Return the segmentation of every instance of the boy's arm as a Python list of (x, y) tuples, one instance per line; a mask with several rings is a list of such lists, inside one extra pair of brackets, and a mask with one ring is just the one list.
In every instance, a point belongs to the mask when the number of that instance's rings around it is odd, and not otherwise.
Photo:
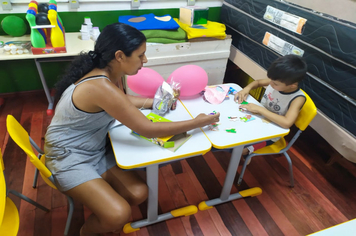
[(292, 101), (288, 110), (285, 116), (279, 115), (272, 112), (265, 108), (266, 107), (259, 106), (255, 104), (250, 103), (245, 105), (241, 105), (242, 108), (246, 108), (249, 111), (254, 113), (258, 113), (262, 115), (269, 120), (282, 127), (283, 128), (290, 128), (295, 122), (299, 114), (299, 112), (305, 101), (305, 97), (297, 97)]
[(243, 89), (236, 94), (235, 93), (234, 101), (239, 103), (239, 104), (246, 100), (248, 95), (249, 95), (250, 90), (254, 89), (259, 87), (266, 86), (270, 83), (270, 79), (263, 79), (259, 80), (256, 80), (252, 82)]

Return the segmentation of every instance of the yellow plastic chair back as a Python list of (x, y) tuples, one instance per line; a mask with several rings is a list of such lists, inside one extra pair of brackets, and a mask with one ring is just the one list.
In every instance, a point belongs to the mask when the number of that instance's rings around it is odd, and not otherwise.
[(0, 157), (1, 161), (0, 170), (1, 171), (0, 176), (0, 226), (2, 225), (2, 221), (4, 216), (6, 203), (6, 185), (4, 175), (3, 173), (4, 169), (3, 161), (2, 157), (1, 148), (0, 150)]
[(42, 155), (40, 160), (38, 157), (37, 157), (32, 148), (29, 135), (27, 132), (21, 125), (12, 115), (8, 115), (6, 120), (7, 124), (7, 129), (9, 133), (9, 134), (15, 143), (24, 150), (27, 155), (29, 156), (30, 160), (35, 166), (39, 171), (44, 181), (50, 186), (55, 189), (57, 189), (56, 187), (49, 178), (53, 175), (45, 165), (45, 155)]
[(296, 127), (297, 127), (302, 131), (303, 131), (308, 127), (310, 123), (316, 115), (317, 113), (317, 109), (314, 103), (307, 93), (302, 90), (305, 95), (306, 99), (306, 100), (302, 108), (299, 113), (298, 117), (295, 123)]
[(0, 156), (1, 162), (0, 160), (1, 164), (0, 162), (1, 166), (0, 164), (0, 170), (3, 171), (5, 170), (4, 163), (3, 161), (1, 149), (0, 150)]
[[(57, 189), (53, 182), (53, 178), (52, 174), (49, 170), (45, 165), (45, 154), (42, 154), (43, 152), (39, 150), (39, 154), (40, 160), (36, 155), (32, 148), (29, 134), (27, 132), (21, 125), (12, 115), (8, 115), (6, 120), (7, 124), (7, 129), (9, 134), (13, 140), (19, 147), (23, 149), (30, 159), (30, 160), (39, 171), (44, 181), (50, 186), (55, 189)], [(64, 233), (64, 235), (68, 235), (73, 214), (74, 210), (74, 204), (73, 200), (70, 196), (66, 195), (69, 204), (68, 215)], [(43, 210), (48, 211), (45, 207), (41, 206)], [(39, 208), (38, 203), (32, 202), (32, 204), (36, 204)], [(37, 175), (35, 175), (35, 183), (37, 180)]]
[(0, 169), (1, 167), (0, 180), (0, 214), (0, 235), (12, 236), (16, 236), (18, 232), (19, 228), (19, 215), (18, 210), (16, 206), (11, 199), (6, 196), (6, 184), (4, 175), (3, 170), (4, 172), (4, 168), (1, 150), (0, 148), (0, 156), (1, 162)]

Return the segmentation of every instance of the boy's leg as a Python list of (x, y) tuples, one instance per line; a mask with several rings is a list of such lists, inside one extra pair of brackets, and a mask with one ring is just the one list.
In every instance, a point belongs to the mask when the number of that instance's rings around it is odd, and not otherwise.
[(232, 148), (223, 149), (219, 149), (212, 147), (211, 150), (213, 152), (220, 151), (224, 151), (232, 153), (233, 148), (232, 150)]
[[(270, 140), (266, 140), (268, 141), (265, 141), (251, 145), (247, 146), (246, 145), (242, 152), (243, 158), (248, 157), (246, 156), (253, 153), (253, 152), (266, 146), (268, 146), (274, 143), (274, 142)], [(250, 159), (247, 164), (248, 165), (251, 161), (251, 159)]]
[[(268, 141), (265, 141), (251, 145), (245, 146), (242, 152), (242, 159), (245, 159), (246, 156), (250, 154), (254, 152), (254, 151), (262, 148), (266, 146), (268, 146), (274, 143), (274, 142), (270, 140), (266, 140)], [(212, 152), (221, 151), (226, 151), (232, 153), (233, 148), (225, 149), (217, 149), (213, 147), (211, 149)], [(249, 162), (250, 164), (251, 158), (247, 164), (248, 166)]]
[(268, 141), (265, 141), (251, 145), (247, 146), (245, 146), (243, 154), (244, 153), (246, 149), (247, 150), (245, 155), (253, 153), (253, 152), (266, 146), (268, 146), (274, 143), (274, 142), (270, 140), (266, 140)]

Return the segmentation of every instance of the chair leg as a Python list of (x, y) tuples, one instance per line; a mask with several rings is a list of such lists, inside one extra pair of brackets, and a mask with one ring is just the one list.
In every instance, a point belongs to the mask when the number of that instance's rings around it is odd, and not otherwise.
[(250, 160), (254, 155), (250, 154), (252, 155), (248, 155), (245, 159), (242, 170), (239, 177), (237, 184), (239, 186), (240, 186), (245, 172), (247, 165), (248, 164)]
[(292, 162), (288, 154), (286, 153), (288, 152), (285, 152), (283, 153), (286, 158), (288, 162), (289, 167), (290, 183), (292, 188), (294, 187), (294, 183), (293, 172)]
[(34, 179), (32, 187), (35, 188), (36, 188), (37, 184), (38, 174), (39, 174), (39, 170), (36, 168), (35, 172)]
[(8, 193), (10, 193), (22, 199), (39, 208), (43, 210), (44, 211), (49, 212), (50, 210), (36, 202), (24, 195), (14, 190), (8, 190)]
[(73, 200), (70, 196), (66, 195), (66, 196), (68, 200), (68, 204), (69, 210), (66, 224), (64, 234), (64, 236), (67, 236), (69, 231), (72, 218), (74, 210), (74, 204)]

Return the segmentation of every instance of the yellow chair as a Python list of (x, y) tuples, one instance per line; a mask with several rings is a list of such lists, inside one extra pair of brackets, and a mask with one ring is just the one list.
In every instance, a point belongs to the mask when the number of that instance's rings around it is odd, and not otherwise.
[[(20, 124), (12, 115), (8, 115), (6, 120), (8, 133), (16, 144), (23, 149), (30, 159), (31, 163), (36, 167), (43, 179), (48, 185), (55, 189), (57, 189), (54, 183), (54, 179), (52, 174), (49, 169), (45, 165), (45, 156), (44, 152), (40, 149), (30, 137), (26, 130)], [(68, 233), (74, 209), (74, 205), (73, 200), (70, 196), (66, 195), (69, 203), (69, 208), (67, 220), (64, 235), (68, 235)], [(40, 151), (37, 157), (32, 148), (31, 143), (35, 148), (35, 149)], [(34, 186), (35, 186), (36, 181), (35, 179)]]
[(317, 114), (317, 109), (314, 103), (307, 93), (303, 91), (306, 97), (306, 101), (299, 113), (297, 119), (294, 123), (298, 130), (289, 143), (286, 146), (286, 142), (283, 137), (272, 145), (268, 146), (262, 148), (257, 150), (246, 157), (241, 173), (238, 180), (238, 185), (240, 185), (247, 165), (250, 161), (252, 157), (257, 156), (265, 155), (280, 154), (284, 154), (288, 162), (289, 166), (290, 181), (291, 187), (294, 187), (294, 182), (293, 173), (292, 162), (287, 152), (297, 139), (304, 130), (308, 127), (310, 123)]
[(43, 210), (48, 212), (49, 210), (41, 205), (18, 192), (13, 190), (6, 190), (6, 183), (4, 175), (4, 165), (2, 157), (1, 148), (0, 150), (0, 172), (1, 170), (0, 177), (0, 193), (1, 191), (0, 198), (0, 235), (12, 236), (16, 236), (18, 232), (19, 228), (19, 215), (17, 207), (9, 197), (7, 197), (8, 193), (11, 193), (30, 203)]

